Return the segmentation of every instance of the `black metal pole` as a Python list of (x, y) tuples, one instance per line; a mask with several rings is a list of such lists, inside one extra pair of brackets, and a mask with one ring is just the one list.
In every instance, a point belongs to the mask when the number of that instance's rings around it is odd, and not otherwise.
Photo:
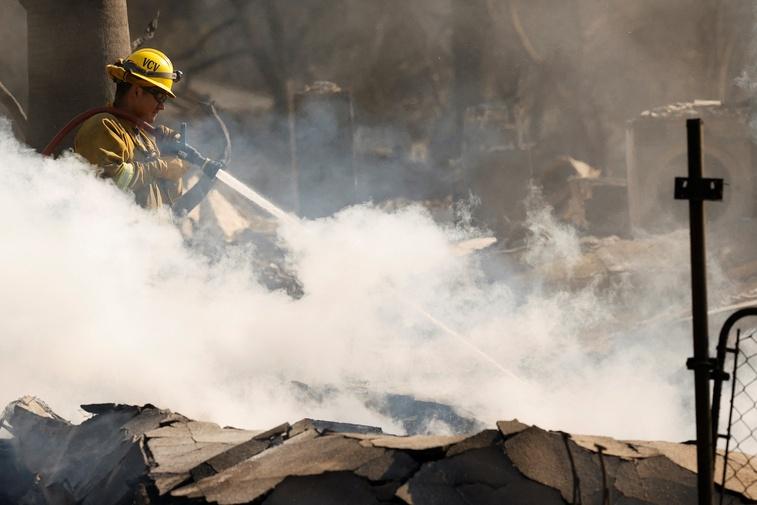
[[(710, 407), (710, 380), (711, 364), (709, 356), (706, 272), (706, 263), (703, 198), (689, 198), (690, 225), (691, 266), (693, 333), (694, 358), (689, 363), (689, 367), (694, 369), (695, 377), (695, 398), (697, 443), (698, 487), (699, 505), (712, 505), (713, 488), (712, 433), (712, 423)], [(688, 119), (687, 124), (688, 164), (688, 184), (692, 190), (702, 187), (702, 119)]]

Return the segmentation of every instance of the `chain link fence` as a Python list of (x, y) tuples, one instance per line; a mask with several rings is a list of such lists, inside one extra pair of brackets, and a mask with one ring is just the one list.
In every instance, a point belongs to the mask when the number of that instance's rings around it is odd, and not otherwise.
[(718, 502), (722, 504), (728, 502), (727, 497), (722, 491), (725, 487), (745, 494), (750, 497), (757, 496), (757, 416), (757, 329), (751, 329), (747, 331), (737, 330), (728, 335), (726, 342), (720, 341), (726, 352), (722, 370), (730, 375), (730, 380), (724, 383), (720, 398), (712, 398), (715, 402), (719, 401), (721, 406), (721, 414), (719, 419), (716, 462), (715, 469), (715, 483), (720, 486), (720, 496)]

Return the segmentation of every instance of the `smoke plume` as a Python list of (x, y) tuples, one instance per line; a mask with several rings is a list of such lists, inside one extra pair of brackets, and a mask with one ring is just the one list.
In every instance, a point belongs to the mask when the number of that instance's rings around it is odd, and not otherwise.
[[(71, 155), (57, 160), (44, 159), (13, 140), (6, 124), (0, 134), (0, 263), (0, 404), (29, 393), (43, 398), (62, 415), (79, 420), (76, 405), (95, 402), (150, 403), (225, 425), (263, 427), (306, 416), (379, 425), (396, 432), (399, 423), (369, 409), (359, 395), (366, 391), (403, 394), (446, 403), (486, 423), (513, 417), (548, 428), (640, 438), (683, 439), (692, 436), (688, 375), (680, 371), (689, 348), (685, 331), (667, 329), (663, 338), (649, 328), (618, 332), (618, 312), (631, 305), (660, 306), (658, 286), (651, 284), (648, 292), (625, 292), (622, 285), (608, 289), (593, 285), (572, 290), (551, 286), (545, 278), (487, 277), (477, 255), (460, 255), (453, 243), (479, 232), (436, 224), (426, 210), (415, 205), (389, 213), (368, 205), (349, 208), (330, 218), (281, 225), (279, 237), (305, 290), (297, 301), (281, 291), (270, 291), (256, 282), (251, 260), (256, 251), (248, 246), (228, 247), (220, 260), (210, 260), (185, 244), (177, 228), (166, 218), (140, 209), (112, 185), (94, 177), (93, 171)], [(579, 248), (577, 234), (553, 221), (548, 212), (534, 211), (530, 219), (535, 238), (527, 256), (537, 272), (542, 263), (568, 257), (573, 269)], [(645, 266), (660, 286), (683, 275), (669, 256)], [(292, 387), (293, 382), (336, 391), (323, 402), (305, 398)], [(671, 304), (686, 300), (688, 284), (679, 282), (666, 297)], [(686, 242), (675, 236), (665, 250), (685, 253)]]

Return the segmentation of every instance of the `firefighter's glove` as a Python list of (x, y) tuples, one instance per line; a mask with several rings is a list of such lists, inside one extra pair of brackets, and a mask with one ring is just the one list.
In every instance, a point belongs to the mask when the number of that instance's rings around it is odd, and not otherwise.
[(157, 139), (161, 141), (166, 141), (181, 142), (181, 134), (177, 131), (163, 125), (157, 125), (154, 132)]
[(155, 128), (155, 136), (162, 154), (165, 155), (176, 156), (185, 146), (180, 133), (162, 125), (160, 125)]
[(166, 166), (160, 172), (159, 178), (174, 181), (178, 181), (187, 172), (188, 166), (183, 160), (177, 157), (167, 157), (162, 159), (165, 163)]

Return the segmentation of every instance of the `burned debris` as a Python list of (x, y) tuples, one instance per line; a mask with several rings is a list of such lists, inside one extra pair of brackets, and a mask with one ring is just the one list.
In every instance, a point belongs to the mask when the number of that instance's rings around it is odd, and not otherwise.
[[(198, 421), (149, 405), (94, 404), (81, 406), (90, 419), (74, 425), (32, 397), (13, 402), (0, 419), (0, 450), (0, 505), (164, 503), (398, 503), (681, 504), (693, 502), (710, 450), (688, 444), (627, 441), (549, 431), (514, 420), (488, 426), (455, 403), (498, 417), (509, 401), (534, 392), (550, 398), (561, 385), (547, 375), (564, 365), (573, 379), (598, 362), (607, 376), (653, 352), (646, 348), (629, 358), (625, 349), (702, 318), (681, 297), (686, 276), (685, 207), (673, 203), (671, 182), (687, 162), (682, 123), (702, 117), (708, 132), (704, 163), (726, 198), (707, 215), (713, 229), (713, 319), (757, 300), (755, 137), (756, 10), (749, 0), (648, 2), (439, 0), (395, 2), (389, 10), (381, 2), (187, 1), (158, 17), (149, 0), (48, 1), (0, 0), (6, 18), (0, 41), (13, 49), (0, 54), (0, 109), (13, 123), (0, 122), (0, 145), (11, 132), (48, 157), (77, 125), (103, 112), (128, 122), (121, 135), (156, 139), (156, 146), (134, 157), (135, 138), (115, 150), (105, 144), (114, 137), (89, 134), (93, 165), (132, 200), (141, 181), (153, 186), (142, 206), (171, 215), (143, 249), (183, 259), (152, 271), (154, 256), (132, 261), (142, 222), (130, 215), (120, 226), (106, 225), (115, 213), (90, 212), (78, 226), (117, 233), (124, 280), (134, 268), (136, 284), (99, 287), (113, 266), (71, 263), (25, 271), (61, 278), (35, 278), (32, 286), (57, 285), (65, 293), (72, 279), (93, 272), (71, 333), (102, 334), (122, 326), (121, 314), (143, 314), (130, 300), (163, 302), (176, 291), (196, 292), (170, 314), (187, 336), (189, 355), (196, 344), (241, 382), (272, 375), (299, 407), (329, 405), (349, 395), (350, 406), (391, 420), (406, 436), (389, 435), (377, 427), (308, 418), (259, 432)], [(713, 459), (726, 504), (757, 502), (757, 477), (751, 464), (757, 432), (749, 393), (753, 332), (720, 344), (716, 371), (705, 344), (688, 366), (698, 370), (699, 391), (707, 393), (709, 380), (726, 381), (725, 352), (733, 375), (730, 412), (746, 405), (724, 436), (708, 427), (698, 431), (735, 443)], [(20, 169), (1, 189), (22, 196), (14, 206), (11, 245), (32, 243), (44, 258), (88, 233), (56, 234), (69, 223), (45, 221), (88, 195), (80, 178), (55, 182), (61, 206), (18, 191), (13, 181), (28, 189), (34, 177)], [(348, 252), (378, 235), (370, 222), (351, 223), (362, 233), (337, 234), (333, 243), (322, 243), (323, 230), (354, 213), (420, 221), (401, 234), (389, 233), (367, 254)], [(301, 375), (311, 380), (328, 366), (337, 385), (314, 386), (289, 380), (300, 375), (294, 354), (306, 354), (317, 366)], [(412, 353), (422, 344), (439, 351), (440, 363), (417, 382)], [(34, 294), (19, 304), (18, 317), (35, 324), (41, 307), (66, 305)], [(683, 357), (674, 371), (655, 369), (649, 376), (680, 392)], [(129, 329), (137, 341), (163, 326), (147, 320)], [(19, 166), (40, 161), (16, 143), (8, 143)], [(21, 343), (39, 327), (10, 323), (11, 336)], [(92, 310), (92, 298), (125, 300), (118, 310)], [(106, 370), (109, 348), (98, 341), (91, 361)], [(517, 382), (527, 386), (495, 404), (491, 396)], [(156, 238), (176, 224), (175, 247), (162, 247)], [(491, 380), (476, 399), (462, 380)], [(417, 275), (439, 250), (441, 268)], [(185, 394), (227, 382), (198, 380)], [(520, 310), (549, 325), (520, 324)], [(128, 30), (149, 20), (145, 34), (135, 40)], [(422, 227), (435, 232), (415, 243), (408, 239)], [(44, 217), (24, 222), (28, 202)], [(203, 340), (217, 331), (233, 336), (219, 343)], [(23, 235), (51, 223), (35, 242)], [(392, 339), (411, 351), (399, 353), (384, 342)], [(459, 358), (462, 348), (476, 355), (475, 364)], [(170, 368), (164, 356), (150, 356), (159, 368)], [(296, 352), (274, 356), (274, 349), (299, 346)], [(194, 320), (212, 301), (213, 316)], [(327, 360), (351, 361), (347, 372)], [(428, 243), (430, 253), (407, 261)], [(148, 316), (160, 320), (167, 311), (155, 309)], [(152, 124), (160, 117), (176, 131)], [(410, 247), (390, 257), (400, 242)], [(62, 366), (50, 382), (69, 373)]]
[[(79, 425), (72, 425), (44, 407), (39, 400), (27, 397), (10, 405), (3, 420), (13, 438), (0, 440), (0, 479), (8, 484), (0, 488), (0, 503), (23, 503), (31, 505), (148, 503), (297, 504), (399, 504), (532, 503), (541, 505), (627, 503), (670, 505), (689, 505), (696, 495), (694, 445), (654, 442), (624, 441), (546, 431), (517, 421), (500, 421), (495, 429), (454, 436), (393, 436), (373, 427), (305, 419), (293, 424), (286, 423), (265, 431), (252, 431), (196, 421), (157, 407), (105, 404), (81, 406), (93, 416)], [(725, 504), (753, 503), (757, 496), (728, 488)]]

